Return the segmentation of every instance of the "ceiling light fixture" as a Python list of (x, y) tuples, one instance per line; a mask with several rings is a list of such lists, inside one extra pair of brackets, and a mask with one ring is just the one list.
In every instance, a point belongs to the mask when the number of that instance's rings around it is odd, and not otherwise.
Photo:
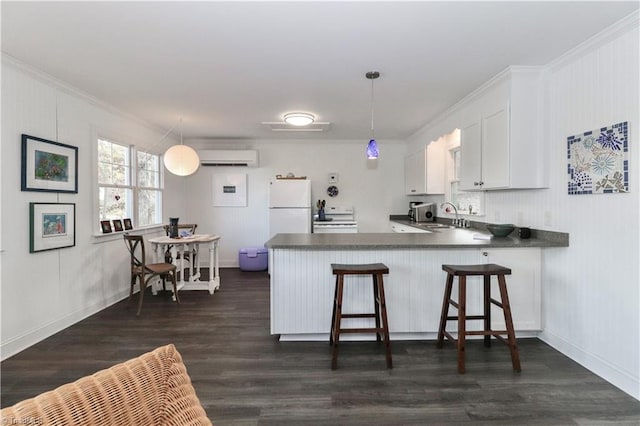
[(366, 149), (368, 159), (378, 159), (379, 153), (377, 143), (375, 139), (374, 130), (374, 80), (380, 76), (380, 73), (376, 71), (371, 71), (366, 73), (366, 78), (371, 80), (371, 138), (367, 146), (367, 151)]
[[(187, 176), (196, 172), (199, 167), (200, 161), (197, 152), (192, 148), (183, 144), (182, 131), (180, 133), (180, 144), (171, 147), (164, 153), (164, 164), (168, 171), (178, 176)], [(165, 135), (161, 140), (162, 141), (171, 133), (178, 123), (177, 122)], [(179, 122), (181, 125), (182, 121), (182, 117)]]
[(295, 126), (305, 126), (309, 125), (314, 122), (315, 118), (312, 114), (297, 112), (293, 113), (288, 113), (284, 115), (284, 121), (289, 124)]

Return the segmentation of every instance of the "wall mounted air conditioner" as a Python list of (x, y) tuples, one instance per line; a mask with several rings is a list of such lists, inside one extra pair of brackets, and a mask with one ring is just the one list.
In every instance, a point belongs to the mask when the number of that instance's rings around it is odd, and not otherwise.
[(258, 167), (258, 152), (255, 150), (200, 150), (198, 152), (200, 159), (200, 164), (203, 166), (239, 166)]

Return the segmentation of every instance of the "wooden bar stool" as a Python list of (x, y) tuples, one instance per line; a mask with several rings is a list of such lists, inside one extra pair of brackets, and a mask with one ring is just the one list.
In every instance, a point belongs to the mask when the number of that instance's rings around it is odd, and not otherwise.
[[(354, 264), (350, 265), (340, 264), (331, 264), (332, 271), (336, 278), (330, 338), (330, 343), (333, 347), (332, 354), (332, 370), (337, 368), (338, 345), (341, 333), (376, 333), (377, 342), (383, 341), (386, 348), (386, 358), (387, 368), (392, 368), (392, 362), (387, 314), (383, 280), (383, 274), (388, 274), (389, 270), (387, 266), (381, 263), (374, 264)], [(345, 275), (371, 275), (373, 281), (374, 313), (343, 313), (342, 308), (344, 281)], [(342, 318), (375, 318), (375, 328), (341, 328), (341, 322)]]
[[(495, 264), (481, 264), (479, 265), (442, 265), (442, 269), (448, 273), (437, 340), (437, 347), (442, 348), (445, 336), (450, 340), (457, 343), (458, 361), (458, 372), (462, 374), (465, 370), (465, 337), (471, 335), (483, 335), (486, 348), (490, 346), (491, 335), (509, 346), (513, 369), (516, 373), (521, 371), (519, 357), (506, 285), (505, 275), (511, 275), (511, 269)], [(483, 276), (484, 282), (484, 315), (466, 315), (466, 280), (467, 276)], [(491, 303), (502, 309), (507, 330), (496, 331), (491, 329)], [(479, 320), (484, 319), (484, 329), (480, 331), (466, 331), (466, 320)], [(490, 282), (493, 275), (497, 276), (499, 287), (501, 302), (491, 298), (491, 289)], [(456, 339), (446, 331), (446, 323), (450, 320), (458, 321), (458, 334)], [(459, 293), (457, 302), (451, 299), (454, 276), (458, 276), (458, 289)], [(457, 309), (457, 316), (449, 316), (448, 310), (450, 305)]]

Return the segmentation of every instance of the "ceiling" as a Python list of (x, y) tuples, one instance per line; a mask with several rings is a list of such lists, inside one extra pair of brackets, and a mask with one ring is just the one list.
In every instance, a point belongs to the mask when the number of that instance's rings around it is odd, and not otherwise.
[[(375, 139), (405, 139), (452, 104), (509, 65), (544, 65), (638, 8), (638, 1), (540, 2), (236, 2), (1, 2), (2, 51), (95, 97), (167, 131), (181, 119), (184, 138), (233, 140), (254, 139), (369, 139), (371, 122), (371, 82), (364, 77), (367, 71), (377, 70), (382, 75), (375, 82)], [(260, 122), (281, 121), (285, 112), (300, 111), (313, 113), (317, 120), (332, 122), (328, 132), (273, 132)]]

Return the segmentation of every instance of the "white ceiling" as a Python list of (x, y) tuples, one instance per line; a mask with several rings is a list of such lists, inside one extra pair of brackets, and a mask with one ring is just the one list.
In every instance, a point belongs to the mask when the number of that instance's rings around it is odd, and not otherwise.
[[(364, 73), (376, 69), (382, 75), (375, 83), (375, 117), (376, 139), (404, 139), (476, 87), (510, 65), (544, 65), (606, 27), (638, 9), (638, 0), (625, 2), (477, 2), (30, 2), (1, 2), (3, 52), (167, 131), (182, 117), (184, 138), (241, 139), (303, 138), (360, 139), (369, 138), (371, 84)], [(285, 134), (271, 131), (260, 122), (281, 120), (284, 112), (305, 111), (316, 115), (317, 120), (333, 123), (327, 133)]]

